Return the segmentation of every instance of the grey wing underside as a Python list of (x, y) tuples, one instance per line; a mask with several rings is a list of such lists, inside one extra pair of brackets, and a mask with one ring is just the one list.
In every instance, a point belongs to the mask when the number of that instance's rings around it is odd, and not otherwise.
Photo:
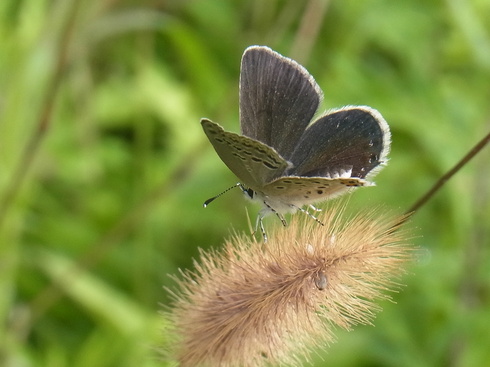
[(322, 93), (316, 82), (306, 69), (294, 61), (279, 54), (267, 47), (253, 46), (246, 49), (242, 58), (240, 78), (240, 121), (242, 134), (274, 148), (284, 159), (288, 160), (296, 147), (301, 136), (315, 113), (322, 98)]
[(345, 178), (339, 177), (335, 178), (313, 177), (299, 177), (292, 176), (288, 177), (281, 177), (269, 183), (263, 188), (262, 192), (268, 200), (273, 200), (268, 204), (279, 212), (281, 205), (300, 207), (311, 204), (317, 203), (340, 196), (358, 187), (372, 185), (368, 182), (359, 178)]
[(247, 186), (255, 190), (260, 190), (264, 185), (281, 176), (290, 165), (287, 161), (282, 158), (275, 150), (259, 142), (248, 137), (225, 131), (220, 125), (207, 119), (202, 119), (201, 123), (204, 131), (219, 156), (232, 172)]

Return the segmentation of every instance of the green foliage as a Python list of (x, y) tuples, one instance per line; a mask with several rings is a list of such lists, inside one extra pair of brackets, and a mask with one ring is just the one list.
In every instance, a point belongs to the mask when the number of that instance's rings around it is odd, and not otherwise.
[[(214, 152), (198, 124), (201, 117), (208, 117), (232, 131), (238, 131), (238, 76), (241, 53), (250, 44), (264, 44), (305, 64), (325, 92), (324, 109), (351, 104), (369, 105), (379, 110), (393, 129), (391, 163), (376, 177), (377, 187), (358, 190), (349, 198), (349, 210), (365, 206), (381, 206), (403, 212), (490, 130), (490, 4), (484, 0), (410, 1), (369, 0), (365, 1), (226, 0), (142, 1), (32, 1), (2, 0), (0, 9), (0, 366), (171, 366), (173, 362), (161, 360), (159, 349), (166, 349), (165, 321), (158, 312), (171, 301), (163, 287), (175, 284), (167, 274), (178, 274), (178, 268), (190, 268), (199, 248), (218, 247), (231, 229), (248, 230), (245, 203), (236, 189), (203, 210), (201, 202), (237, 182)], [(490, 151), (488, 146), (442, 189), (412, 220), (414, 241), (420, 248), (420, 258), (405, 279), (407, 286), (395, 297), (396, 305), (386, 302), (373, 327), (360, 327), (349, 333), (339, 333), (339, 342), (320, 352), (316, 366), (483, 366), (490, 358), (490, 266)], [(267, 218), (266, 226), (278, 225), (276, 218)], [(257, 208), (248, 207), (253, 221)]]

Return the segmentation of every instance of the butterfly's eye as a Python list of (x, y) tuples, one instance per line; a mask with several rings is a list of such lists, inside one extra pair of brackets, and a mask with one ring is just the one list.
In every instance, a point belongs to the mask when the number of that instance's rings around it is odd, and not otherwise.
[(255, 194), (255, 192), (250, 188), (249, 188), (245, 191), (243, 191), (247, 194), (245, 195), (248, 195), (250, 199), (253, 199)]

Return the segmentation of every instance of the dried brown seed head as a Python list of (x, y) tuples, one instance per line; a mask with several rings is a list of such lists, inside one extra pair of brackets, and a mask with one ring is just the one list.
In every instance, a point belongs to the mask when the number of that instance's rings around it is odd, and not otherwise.
[(401, 275), (404, 263), (410, 258), (410, 247), (404, 244), (404, 231), (392, 229), (401, 222), (399, 217), (390, 218), (373, 212), (365, 212), (347, 220), (342, 218), (342, 208), (337, 206), (319, 216), (325, 226), (321, 226), (305, 217), (294, 216), (289, 226), (272, 231), (268, 242), (264, 248), (245, 236), (236, 236), (226, 243), (222, 251), (203, 252), (194, 272), (185, 272), (171, 313), (176, 335), (175, 354), (182, 366), (258, 366), (283, 364), (298, 365), (300, 356), (307, 356), (312, 348), (334, 341), (333, 324), (348, 329), (358, 323), (369, 324), (380, 307), (374, 301), (389, 298), (386, 291), (398, 286), (394, 281)]

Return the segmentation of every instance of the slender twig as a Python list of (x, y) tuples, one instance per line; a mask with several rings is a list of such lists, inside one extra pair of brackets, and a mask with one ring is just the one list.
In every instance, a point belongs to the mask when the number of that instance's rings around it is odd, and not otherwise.
[(300, 27), (297, 33), (290, 53), (290, 57), (302, 64), (305, 64), (309, 57), (314, 44), (316, 41), (322, 25), (329, 4), (329, 0), (309, 0), (301, 21)]
[(420, 209), (440, 188), (456, 173), (477, 154), (479, 153), (490, 140), (490, 132), (468, 152), (458, 163), (438, 180), (431, 189), (414, 204), (406, 211), (406, 215), (410, 215)]
[(25, 146), (18, 163), (14, 170), (3, 196), (0, 200), (0, 229), (4, 223), (10, 208), (12, 204), (21, 190), (28, 172), (33, 164), (37, 152), (50, 126), (53, 111), (59, 88), (63, 78), (67, 63), (68, 51), (75, 26), (76, 17), (80, 1), (75, 1), (68, 14), (67, 21), (63, 30), (61, 31), (62, 35), (59, 41), (58, 54), (54, 69), (53, 76), (48, 86), (43, 105), (37, 125), (32, 133)]

